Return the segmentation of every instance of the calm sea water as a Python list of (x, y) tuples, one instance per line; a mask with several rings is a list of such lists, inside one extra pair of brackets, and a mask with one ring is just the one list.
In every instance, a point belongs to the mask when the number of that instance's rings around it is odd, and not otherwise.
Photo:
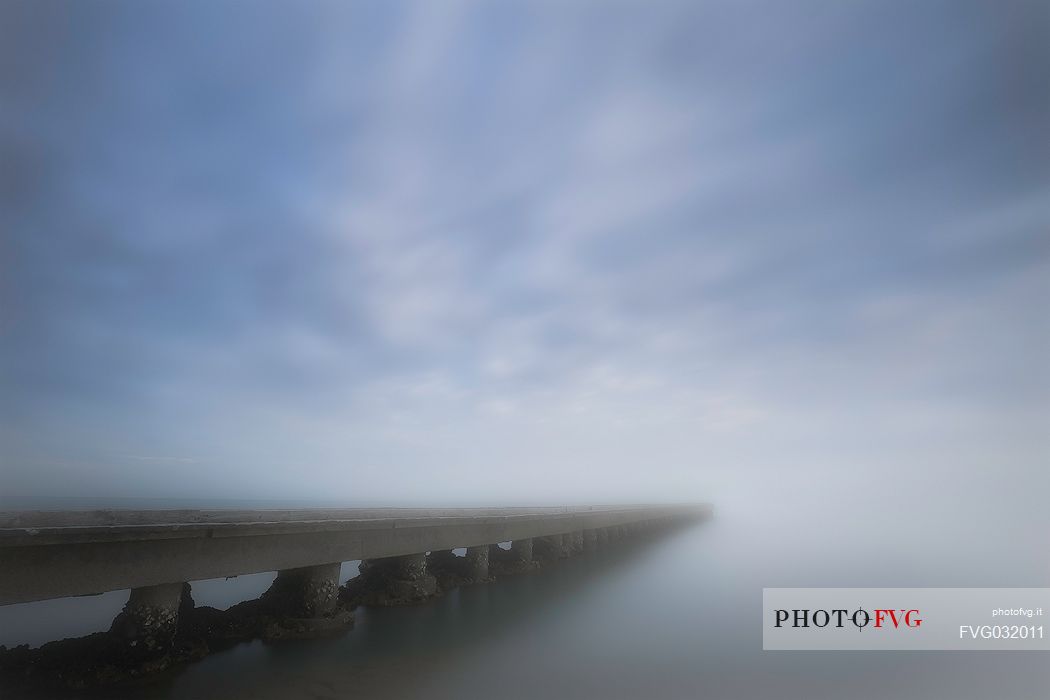
[[(356, 628), (342, 638), (276, 645), (244, 644), (145, 684), (106, 692), (95, 697), (167, 700), (327, 698), (646, 698), (824, 699), (911, 698), (1035, 700), (1050, 697), (1050, 659), (1045, 652), (762, 652), (761, 647), (761, 588), (769, 586), (1049, 586), (1045, 555), (1033, 556), (1026, 541), (1008, 543), (984, 526), (937, 528), (888, 517), (875, 529), (868, 519), (792, 523), (792, 527), (776, 527), (769, 511), (722, 508), (713, 520), (688, 529), (568, 561), (541, 573), (458, 590), (429, 604), (410, 608), (358, 610)], [(15, 606), (0, 610), (1, 643), (52, 639), (56, 630), (78, 627), (77, 634), (106, 626), (126, 597), (120, 592), (100, 597)], [(265, 590), (272, 574), (194, 584), (197, 602), (224, 607)], [(344, 565), (344, 578), (353, 574), (353, 564)]]

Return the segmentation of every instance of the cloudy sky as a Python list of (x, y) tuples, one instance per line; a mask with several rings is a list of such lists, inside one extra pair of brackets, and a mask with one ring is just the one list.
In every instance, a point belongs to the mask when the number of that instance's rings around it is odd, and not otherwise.
[(3, 2), (0, 13), (0, 488), (8, 499), (56, 496), (293, 498), (387, 502), (582, 502), (730, 496), (746, 492), (839, 494), (882, 484), (931, 497), (963, 486), (992, 499), (998, 487), (1042, 495), (1050, 485), (1050, 313), (1050, 58), (1047, 5), (1040, 2), (419, 2), (415, 3)]

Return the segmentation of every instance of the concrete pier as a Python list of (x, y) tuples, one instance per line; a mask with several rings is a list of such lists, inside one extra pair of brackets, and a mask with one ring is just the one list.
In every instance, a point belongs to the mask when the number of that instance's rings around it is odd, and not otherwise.
[(523, 538), (512, 541), (509, 551), (497, 545), (492, 545), (489, 549), (489, 575), (496, 578), (506, 575), (521, 574), (536, 570), (540, 566), (540, 562), (534, 557), (534, 538)]
[(479, 582), (489, 580), (489, 559), (490, 550), (489, 546), (482, 545), (473, 547), (467, 548), (465, 559), (466, 559), (466, 574), (469, 579), (474, 582)]
[(314, 618), (331, 614), (335, 609), (338, 599), (339, 577), (341, 564), (339, 562), (285, 570), (279, 572), (271, 587), (264, 595), (264, 599), (274, 611), (291, 618)]
[[(283, 571), (353, 560), (367, 560), (546, 537), (549, 542), (586, 529), (599, 531), (645, 520), (665, 523), (677, 519), (705, 517), (711, 509), (704, 505), (631, 505), (617, 506), (447, 509), (386, 509), (211, 511), (188, 510), (164, 511), (0, 512), (0, 605), (139, 588), (270, 571)], [(541, 557), (543, 547), (537, 544), (535, 555)], [(552, 547), (562, 556), (563, 544)]]
[(585, 553), (594, 552), (598, 547), (598, 531), (593, 529), (587, 529), (582, 531), (583, 543), (583, 549)]
[(450, 569), (457, 569), (461, 557), (457, 557), (451, 549), (432, 550), (426, 555), (428, 570)]
[(534, 556), (542, 560), (551, 561), (567, 558), (569, 554), (565, 536), (562, 534), (558, 534), (533, 539)]
[(523, 538), (525, 539), (514, 540), (511, 545), (511, 552), (517, 562), (524, 563), (531, 563), (533, 560), (533, 538)]
[[(525, 574), (640, 531), (709, 516), (707, 505), (421, 510), (405, 509), (314, 511), (102, 511), (79, 513), (0, 513), (0, 605), (131, 588), (130, 598), (108, 632), (28, 650), (0, 651), (0, 667), (57, 674), (76, 688), (131, 679), (207, 655), (212, 650), (255, 639), (273, 642), (344, 633), (353, 626), (355, 605), (391, 606), (421, 603), (460, 585), (481, 583), (506, 575)], [(223, 610), (194, 606), (189, 581), (277, 570), (273, 585), (260, 597)], [(360, 560), (360, 574), (339, 588), (341, 561)], [(454, 556), (453, 549), (465, 548), (464, 557)], [(509, 551), (495, 543), (511, 541)]]
[(127, 603), (112, 625), (110, 632), (125, 642), (128, 647), (138, 649), (146, 654), (163, 652), (171, 648), (178, 628), (178, 622), (184, 586), (181, 582), (132, 589)]
[(387, 606), (410, 604), (422, 602), (436, 595), (438, 591), (436, 578), (428, 572), (426, 553), (420, 553), (393, 557), (365, 560), (360, 563), (360, 576), (348, 583), (349, 596), (354, 602), (368, 605)]

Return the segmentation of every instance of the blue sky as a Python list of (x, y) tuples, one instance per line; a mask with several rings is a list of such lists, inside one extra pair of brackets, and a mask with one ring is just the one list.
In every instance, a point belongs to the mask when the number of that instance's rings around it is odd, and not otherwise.
[(61, 495), (563, 502), (817, 492), (834, 495), (890, 480), (915, 493), (948, 480), (976, 496), (1002, 482), (1047, 489), (1050, 322), (1048, 9), (1038, 2), (762, 2), (4, 3), (0, 11), (0, 437), (4, 490), (13, 498)]

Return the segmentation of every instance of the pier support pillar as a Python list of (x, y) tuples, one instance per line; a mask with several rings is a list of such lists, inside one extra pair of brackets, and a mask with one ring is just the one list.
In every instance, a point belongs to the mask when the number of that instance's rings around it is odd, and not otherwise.
[(466, 569), (467, 577), (473, 581), (486, 581), (489, 577), (489, 556), (490, 550), (488, 545), (481, 545), (467, 548), (465, 557), (466, 561)]
[(531, 563), (533, 560), (533, 538), (526, 538), (512, 541), (511, 548), (511, 553), (516, 561), (520, 563)]
[(567, 535), (559, 534), (536, 538), (534, 538), (534, 554), (543, 559), (550, 561), (565, 558), (569, 556), (571, 539)]
[(364, 560), (360, 565), (360, 575), (347, 584), (348, 595), (352, 599), (368, 605), (390, 606), (422, 602), (436, 595), (438, 591), (436, 578), (428, 572), (426, 553), (415, 554), (393, 557)]
[(337, 562), (327, 564), (283, 570), (279, 572), (269, 590), (264, 595), (266, 602), (276, 612), (283, 616), (294, 618), (313, 618), (327, 616), (334, 612), (338, 601), (338, 592), (340, 568), (341, 564)]
[(435, 573), (438, 571), (454, 571), (458, 569), (460, 558), (455, 555), (451, 549), (445, 550), (436, 550), (432, 551), (426, 556), (427, 568), (429, 573)]
[(510, 550), (504, 550), (497, 545), (492, 545), (489, 549), (489, 574), (498, 576), (519, 574), (534, 570), (540, 565), (534, 559), (534, 540), (530, 538), (512, 540)]
[(115, 620), (110, 632), (125, 640), (128, 646), (146, 654), (161, 653), (171, 649), (178, 626), (179, 613), (184, 591), (188, 586), (183, 583), (172, 583), (132, 589), (127, 603)]
[(578, 554), (583, 552), (585, 547), (583, 531), (574, 531), (568, 535), (570, 542), (570, 551), (574, 554)]
[(594, 552), (598, 547), (598, 532), (593, 529), (586, 529), (582, 531), (583, 552)]
[(350, 609), (340, 602), (339, 578), (341, 562), (281, 570), (270, 587), (259, 599), (261, 618), (256, 620), (256, 624), (265, 623), (257, 633), (265, 642), (290, 639), (305, 639), (342, 633), (353, 625), (354, 617)]

